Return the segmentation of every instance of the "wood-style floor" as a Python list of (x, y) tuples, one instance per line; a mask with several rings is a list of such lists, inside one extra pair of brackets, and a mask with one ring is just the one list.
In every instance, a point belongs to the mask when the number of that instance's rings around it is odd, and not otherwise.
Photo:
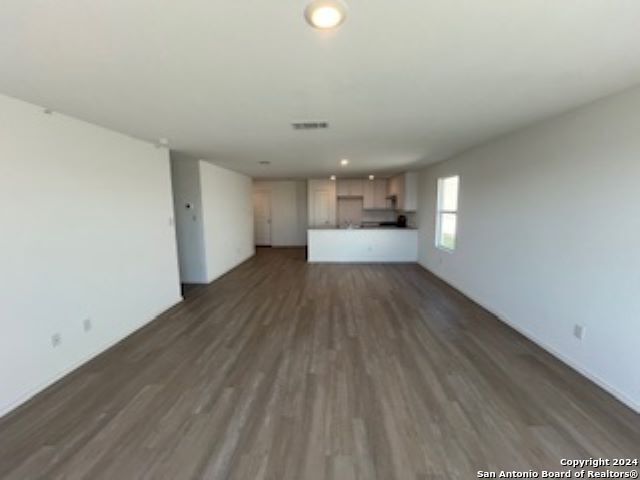
[(302, 250), (260, 250), (258, 255), (212, 285), (191, 291), (186, 301), (0, 421), (0, 479), (241, 479), (308, 480), (475, 478), (477, 470), (542, 469), (560, 470), (560, 458), (637, 457), (640, 452), (640, 417), (417, 265), (307, 265)]

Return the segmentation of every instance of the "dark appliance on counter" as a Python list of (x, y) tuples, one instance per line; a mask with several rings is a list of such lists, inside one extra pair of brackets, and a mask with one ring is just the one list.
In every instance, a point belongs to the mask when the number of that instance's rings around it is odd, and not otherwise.
[(406, 228), (407, 226), (407, 217), (404, 215), (400, 215), (397, 217), (397, 221), (396, 224), (398, 228)]

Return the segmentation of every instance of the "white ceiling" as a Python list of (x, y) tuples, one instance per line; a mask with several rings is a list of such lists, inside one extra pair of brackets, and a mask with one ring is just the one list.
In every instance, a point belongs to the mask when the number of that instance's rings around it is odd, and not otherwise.
[[(492, 137), (640, 82), (640, 4), (639, 0), (349, 0), (349, 18), (339, 30), (329, 33), (312, 30), (303, 20), (303, 0), (1, 0), (0, 5), (0, 92), (148, 140), (168, 137), (172, 148), (259, 177), (381, 173), (440, 160)], [(290, 126), (291, 120), (324, 119), (331, 123), (328, 131), (296, 132)], [(342, 157), (352, 160), (347, 170), (336, 166)], [(257, 164), (261, 159), (273, 162), (268, 168)]]

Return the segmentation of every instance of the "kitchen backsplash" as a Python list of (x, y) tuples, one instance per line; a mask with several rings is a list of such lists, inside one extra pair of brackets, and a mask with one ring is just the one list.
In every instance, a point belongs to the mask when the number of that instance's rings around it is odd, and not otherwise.
[(397, 213), (393, 211), (380, 211), (364, 210), (362, 216), (362, 222), (384, 222), (395, 221), (397, 218)]
[[(400, 213), (392, 210), (363, 210), (363, 200), (359, 198), (348, 199), (344, 198), (338, 201), (337, 210), (337, 215), (338, 225), (341, 226), (348, 224), (360, 225), (365, 223), (395, 222)], [(401, 213), (406, 216), (408, 225), (414, 227), (415, 226), (415, 213)]]

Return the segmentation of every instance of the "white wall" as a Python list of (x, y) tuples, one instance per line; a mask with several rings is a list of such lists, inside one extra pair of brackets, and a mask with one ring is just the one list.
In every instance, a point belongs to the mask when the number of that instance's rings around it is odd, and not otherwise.
[(171, 164), (175, 218), (180, 270), (180, 278), (182, 283), (207, 283), (208, 279), (204, 240), (204, 234), (199, 160), (193, 159), (177, 153), (171, 152)]
[[(5, 413), (35, 393), (151, 320), (158, 314), (180, 300), (175, 236), (171, 221), (172, 205), (169, 158), (166, 150), (65, 116), (44, 114), (41, 108), (0, 95), (0, 333), (0, 414)], [(83, 320), (90, 317), (94, 327), (87, 334), (83, 330)], [(50, 339), (56, 332), (61, 335), (62, 343), (55, 349)]]
[(204, 237), (208, 281), (212, 281), (222, 275), (253, 255), (255, 251), (253, 229), (252, 180), (248, 177), (211, 164), (205, 161), (200, 161), (200, 181), (202, 198)]
[[(640, 88), (600, 101), (567, 114), (507, 136), (426, 169), (420, 178), (420, 262), (428, 268), (534, 340), (603, 386), (635, 409), (640, 408), (640, 250)], [(437, 177), (458, 174), (461, 178), (458, 248), (452, 255), (434, 249)], [(586, 333), (582, 343), (573, 336), (574, 324), (585, 325)]]
[(308, 212), (308, 182), (304, 180), (296, 183), (296, 205), (298, 206), (297, 211), (297, 239), (296, 244), (302, 246), (307, 245)]
[(264, 191), (270, 193), (271, 203), (271, 215), (272, 219), (271, 230), (272, 245), (276, 247), (303, 246), (307, 244), (307, 184), (306, 180), (296, 181), (255, 181), (253, 185), (254, 191)]

